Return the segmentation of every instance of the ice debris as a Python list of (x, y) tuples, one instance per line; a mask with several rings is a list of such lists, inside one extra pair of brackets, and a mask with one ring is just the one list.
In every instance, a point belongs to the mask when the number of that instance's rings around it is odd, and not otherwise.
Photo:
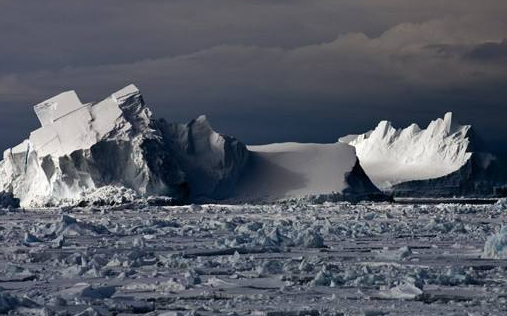
[(399, 261), (404, 259), (411, 255), (411, 251), (409, 247), (405, 246), (397, 249), (391, 250), (389, 248), (385, 248), (381, 251), (378, 254), (378, 258), (384, 260), (386, 260)]
[(501, 259), (507, 259), (507, 226), (503, 226), (499, 232), (491, 236), (487, 239), (484, 247), (483, 256), (484, 258)]
[(59, 292), (59, 296), (64, 299), (68, 300), (72, 300), (77, 298), (90, 300), (97, 299), (104, 299), (109, 298), (116, 292), (116, 288), (113, 286), (108, 286), (92, 285), (88, 283), (83, 282), (75, 284), (73, 287), (65, 289)]
[(401, 284), (386, 291), (380, 292), (380, 296), (384, 298), (397, 299), (405, 299), (403, 300), (411, 299), (415, 299), (419, 297), (419, 296), (423, 294), (423, 292), (421, 289), (410, 283), (405, 282)]
[(24, 298), (20, 298), (16, 296), (10, 294), (4, 290), (0, 289), (0, 313), (7, 314), (12, 311), (19, 309), (23, 310), (24, 309), (29, 309), (24, 311), (28, 314), (30, 313), (30, 309), (35, 309), (39, 308), (39, 305), (32, 301), (28, 299)]
[(46, 238), (51, 238), (55, 239), (60, 237), (66, 237), (80, 235), (98, 235), (105, 234), (109, 233), (107, 229), (103, 225), (94, 224), (78, 220), (66, 214), (61, 214), (57, 220), (51, 223), (47, 224), (41, 224), (37, 225), (34, 229), (34, 235), (39, 236)]
[(495, 204), (497, 206), (501, 208), (507, 208), (507, 198), (502, 198), (498, 200)]
[(289, 221), (264, 222), (266, 223), (251, 222), (240, 225), (235, 228), (236, 233), (233, 237), (218, 240), (217, 243), (223, 247), (262, 247), (267, 248), (292, 247), (315, 248), (325, 248), (324, 240), (320, 231), (320, 227)]
[(339, 203), (311, 204), (298, 201), (251, 205), (201, 205), (191, 212), (189, 206), (153, 207), (146, 209), (108, 207), (99, 211), (94, 207), (33, 210), (7, 212), (0, 217), (0, 264), (0, 284), (8, 288), (3, 292), (21, 301), (24, 297), (35, 304), (30, 314), (20, 305), (8, 311), (12, 314), (66, 315), (85, 314), (153, 315), (174, 310), (183, 314), (248, 315), (258, 310), (270, 315), (305, 315), (305, 309), (316, 315), (361, 315), (361, 311), (374, 311), (373, 315), (416, 315), (423, 305), (426, 315), (447, 315), (450, 310), (463, 310), (463, 314), (483, 316), (485, 308), (492, 315), (503, 315), (505, 308), (506, 280), (504, 260), (481, 260), (480, 256), (485, 240), (504, 219), (505, 213), (495, 205), (439, 205), (361, 204)]

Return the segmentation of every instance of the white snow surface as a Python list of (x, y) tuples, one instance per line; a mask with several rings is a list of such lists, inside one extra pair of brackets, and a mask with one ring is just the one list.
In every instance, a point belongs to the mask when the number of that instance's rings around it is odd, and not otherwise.
[(342, 193), (348, 186), (346, 176), (352, 171), (357, 161), (354, 147), (339, 143), (327, 144), (305, 143), (290, 143), (281, 143), (253, 146), (247, 146), (252, 155), (252, 164), (239, 187), (239, 196), (248, 196), (253, 198), (270, 200), (284, 198), (311, 196), (326, 194)]
[(470, 141), (468, 135), (471, 125), (459, 125), (452, 120), (452, 113), (448, 112), (443, 119), (439, 118), (429, 123), (427, 129), (421, 129), (417, 124), (413, 124), (403, 129), (395, 129), (389, 121), (381, 121), (375, 129), (364, 134), (344, 136), (338, 140), (343, 143), (349, 144), (355, 147), (362, 167), (375, 185), (382, 189), (387, 189), (399, 183), (415, 180), (423, 180), (441, 177), (458, 170), (470, 159), (472, 153), (468, 151)]

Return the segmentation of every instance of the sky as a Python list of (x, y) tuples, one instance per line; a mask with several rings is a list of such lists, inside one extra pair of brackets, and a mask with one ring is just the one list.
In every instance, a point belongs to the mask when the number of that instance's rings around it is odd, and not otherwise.
[(400, 127), (415, 122), (425, 127), (429, 121), (451, 111), (461, 123), (472, 124), (477, 132), (498, 152), (507, 152), (507, 1), (503, 0), (209, 0), (130, 0), (86, 1), (66, 0), (36, 1), (3, 0), (0, 21), (0, 148), (5, 149), (17, 144), (39, 125), (32, 108), (36, 104), (65, 90), (76, 90), (83, 102), (99, 101), (129, 83), (136, 83), (155, 116), (177, 122), (186, 122), (205, 113), (216, 131), (235, 136), (248, 144), (290, 141), (309, 142), (333, 142), (343, 135), (366, 132), (385, 119)]

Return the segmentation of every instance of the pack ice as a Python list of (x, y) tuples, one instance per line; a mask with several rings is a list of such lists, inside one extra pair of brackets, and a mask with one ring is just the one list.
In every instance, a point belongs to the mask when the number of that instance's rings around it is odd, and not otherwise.
[(121, 194), (120, 202), (138, 197), (157, 196), (167, 196), (179, 201), (192, 202), (213, 201), (226, 199), (236, 201), (249, 200), (263, 197), (265, 192), (269, 192), (269, 198), (280, 198), (324, 194), (375, 194), (379, 191), (370, 181), (359, 165), (353, 147), (343, 144), (313, 144), (271, 145), (264, 148), (248, 148), (236, 138), (216, 133), (203, 115), (187, 124), (170, 123), (162, 119), (155, 119), (135, 85), (129, 85), (99, 103), (82, 103), (74, 91), (65, 92), (34, 106), (35, 112), (42, 126), (19, 145), (5, 151), (0, 166), (0, 191), (11, 193), (20, 200), (22, 206), (60, 205), (65, 202), (73, 203), (87, 197), (117, 194)]
[(355, 147), (362, 166), (374, 184), (383, 190), (391, 191), (396, 195), (421, 196), (466, 196), (473, 195), (482, 196), (495, 194), (495, 190), (500, 188), (507, 183), (507, 176), (497, 157), (487, 152), (470, 125), (460, 125), (453, 120), (453, 114), (449, 112), (443, 117), (430, 122), (426, 129), (421, 129), (416, 123), (405, 128), (395, 129), (389, 121), (381, 121), (376, 128), (364, 134), (344, 136), (338, 140)]

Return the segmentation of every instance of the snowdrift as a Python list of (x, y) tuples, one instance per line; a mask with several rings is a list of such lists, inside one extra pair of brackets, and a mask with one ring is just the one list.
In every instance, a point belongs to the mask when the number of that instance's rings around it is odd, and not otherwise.
[[(162, 119), (155, 119), (145, 103), (138, 89), (133, 85), (129, 85), (99, 103), (82, 103), (74, 91), (64, 92), (33, 107), (42, 126), (19, 145), (5, 151), (0, 166), (0, 190), (11, 194), (20, 201), (21, 205), (31, 207), (79, 203), (98, 199), (106, 201), (130, 201), (135, 197), (166, 196), (181, 202), (211, 202), (220, 200), (239, 201), (250, 200), (264, 197), (279, 198), (327, 194), (346, 196), (363, 196), (379, 192), (371, 183), (359, 165), (353, 148), (343, 144), (318, 145), (312, 144), (271, 145), (249, 149), (235, 138), (217, 133), (211, 127), (204, 115), (186, 124), (170, 123)], [(124, 193), (129, 196), (107, 197), (108, 192)]]
[(406, 128), (400, 129), (393, 128), (389, 121), (381, 121), (375, 129), (360, 135), (351, 135), (338, 139), (343, 143), (349, 144), (355, 147), (362, 166), (370, 178), (379, 188), (399, 196), (476, 196), (495, 195), (502, 185), (507, 182), (507, 175), (497, 157), (485, 151), (482, 143), (475, 133), (470, 125), (460, 125), (453, 121), (452, 113), (446, 113), (443, 119), (439, 118), (431, 122), (426, 129), (421, 129), (417, 124), (413, 124)]
[(380, 191), (376, 188), (363, 171), (359, 164), (353, 146), (338, 143), (330, 144), (278, 143), (258, 146), (248, 146), (251, 156), (249, 166), (238, 185), (236, 196), (239, 200), (256, 201), (267, 201), (279, 199), (298, 198), (346, 199), (350, 200), (367, 198), (372, 199), (380, 197)]

